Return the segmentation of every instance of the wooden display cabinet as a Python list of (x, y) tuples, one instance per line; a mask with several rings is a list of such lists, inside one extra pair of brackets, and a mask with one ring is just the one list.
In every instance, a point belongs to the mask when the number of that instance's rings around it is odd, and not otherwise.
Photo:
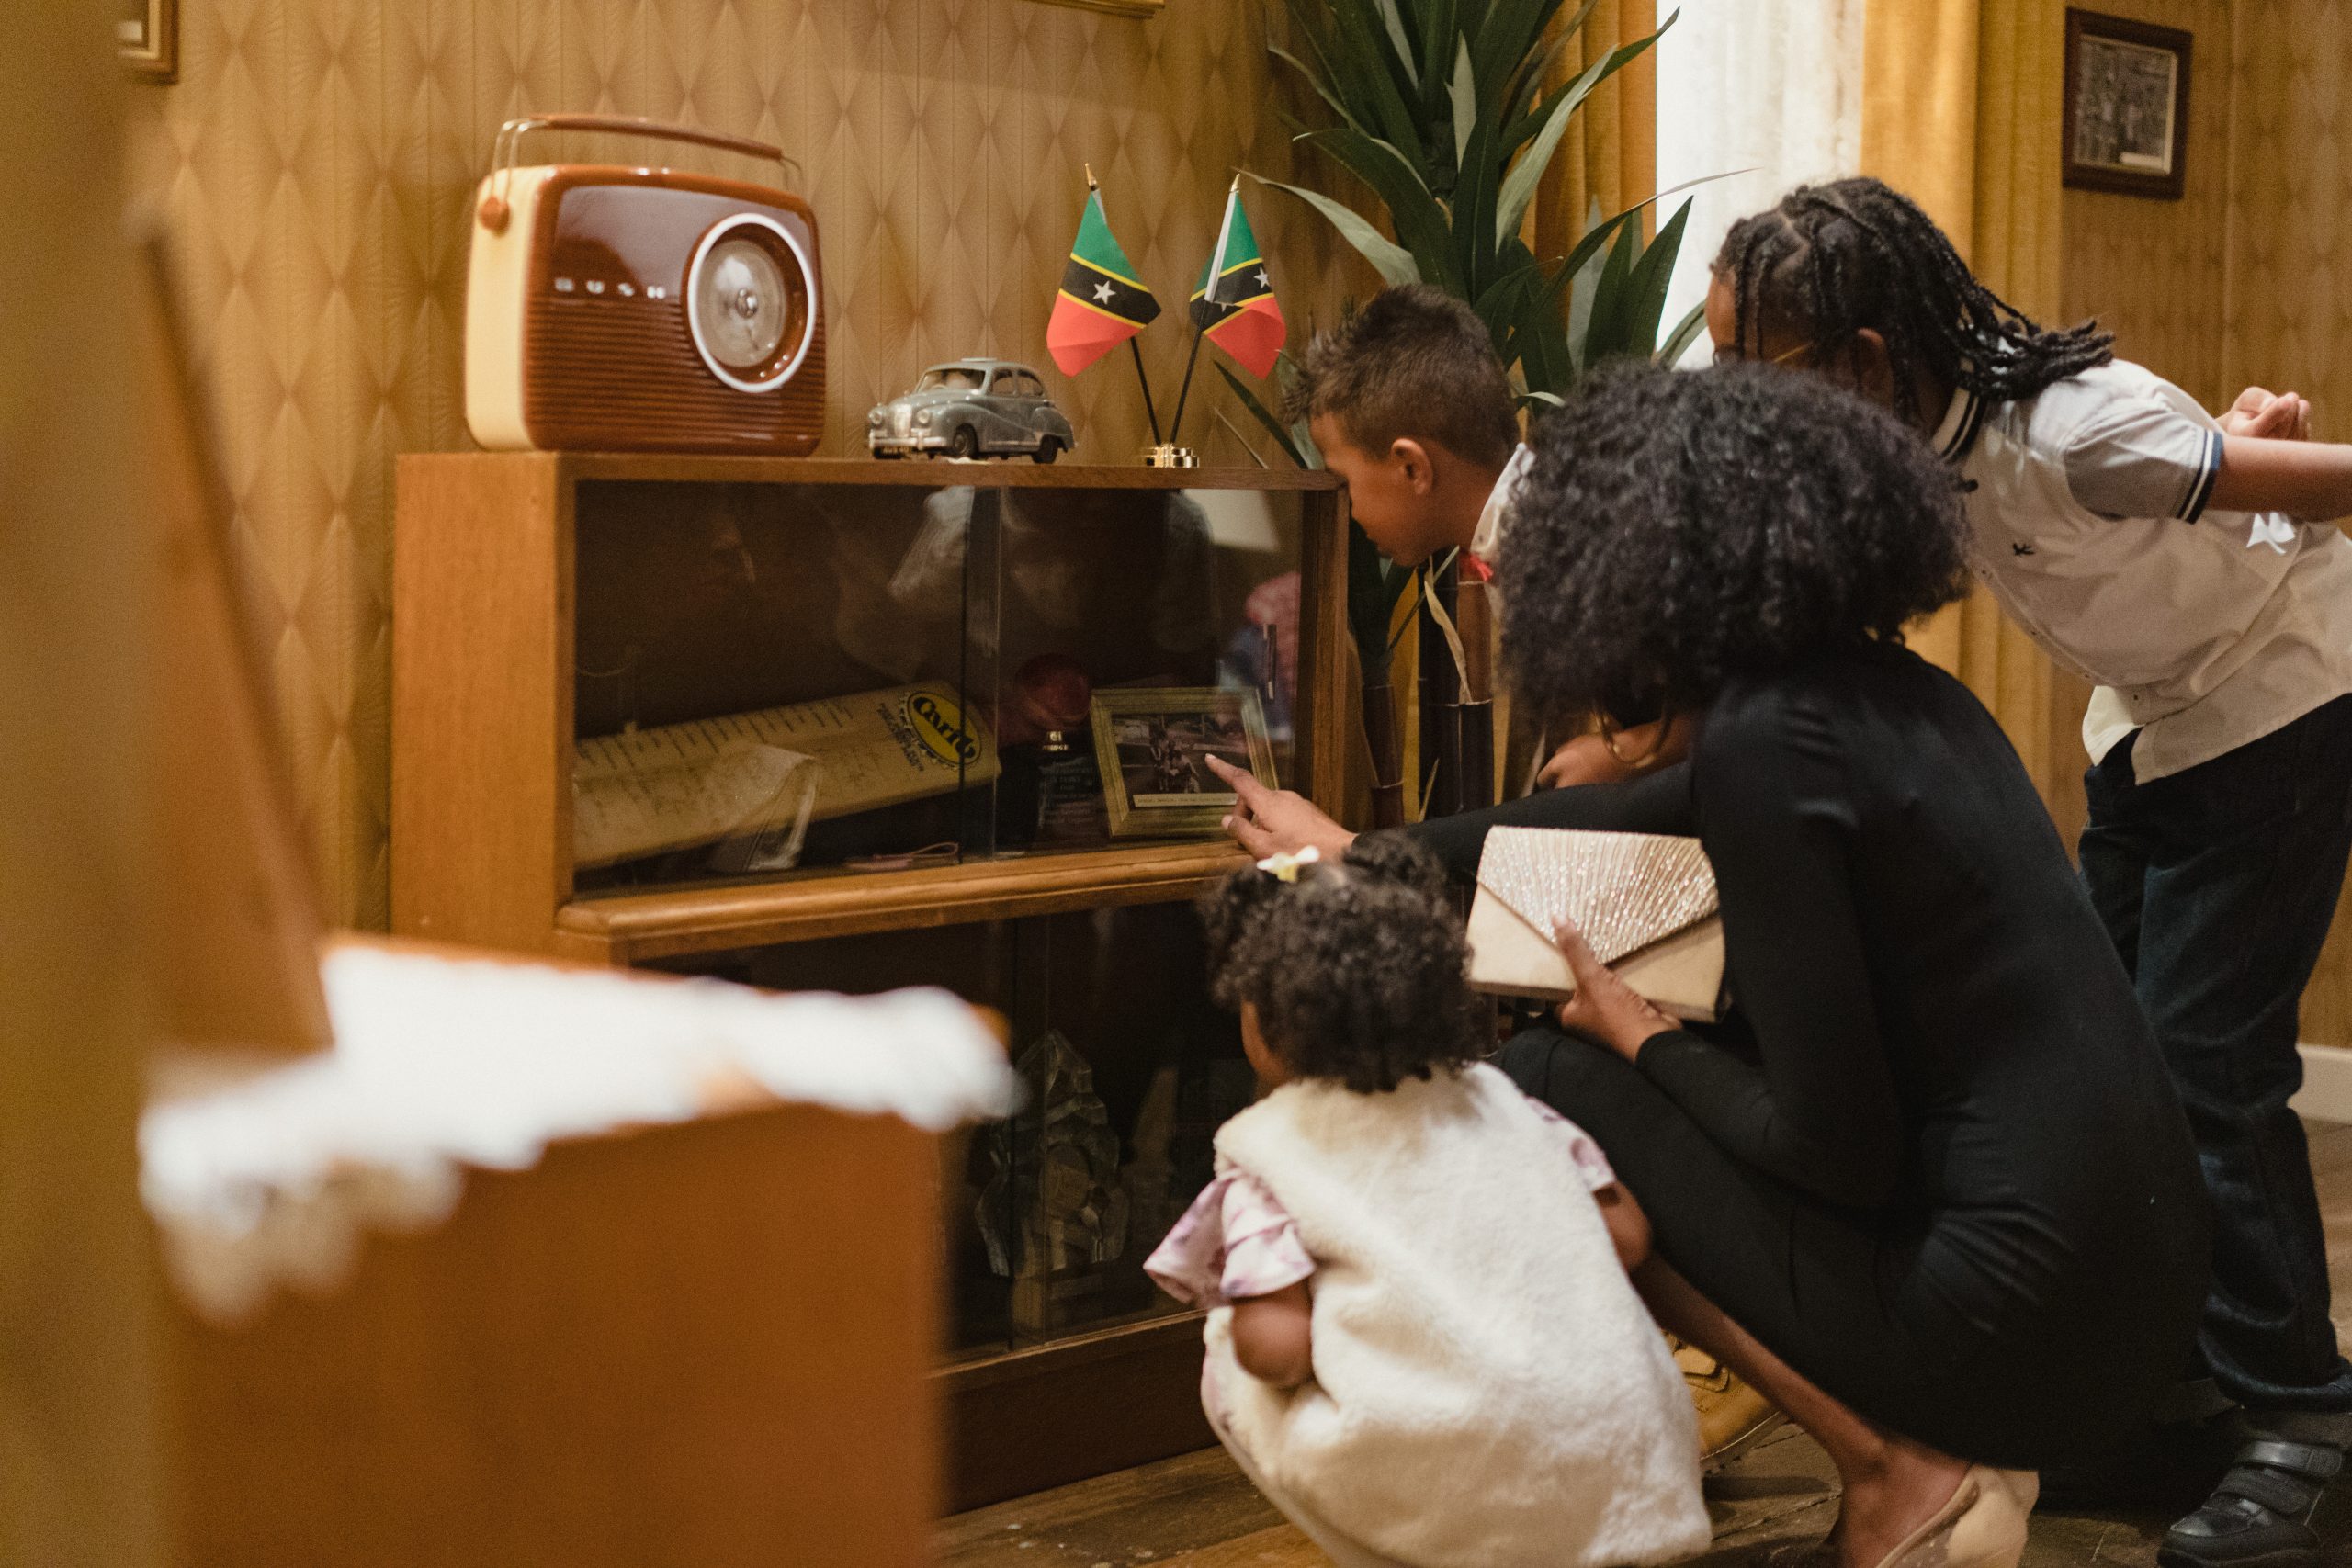
[[(1206, 1000), (1192, 899), (1244, 859), (1224, 840), (1108, 838), (1072, 793), (1070, 764), (1091, 737), (1038, 729), (1040, 669), (1076, 670), (1093, 684), (1255, 690), (1282, 782), (1337, 812), (1343, 800), (1346, 519), (1342, 491), (1322, 472), (551, 454), (412, 455), (399, 460), (394, 568), (391, 879), (395, 933), (808, 990), (940, 984), (1006, 1015), (1033, 1106), (1011, 1122), (949, 1143), (942, 1173), (944, 1255), (953, 1299), (944, 1365), (950, 1507), (970, 1506), (1182, 1451), (1212, 1440), (1197, 1409), (1198, 1322), (1153, 1292), (1138, 1264), (1210, 1173), (1210, 1134), (1250, 1093), (1233, 1024)], [(918, 799), (812, 823), (782, 869), (749, 873), (736, 840), (591, 867), (576, 863), (573, 765), (582, 742), (922, 682), (951, 691), (987, 730), (994, 761)], [(1036, 806), (1041, 753), (1059, 771), (1058, 813)]]

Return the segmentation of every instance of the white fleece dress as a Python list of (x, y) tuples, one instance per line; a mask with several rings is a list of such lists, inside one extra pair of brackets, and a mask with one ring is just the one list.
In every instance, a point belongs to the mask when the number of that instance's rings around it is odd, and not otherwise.
[(1290, 1215), (1312, 1260), (1312, 1381), (1293, 1392), (1275, 1389), (1243, 1371), (1231, 1354), (1229, 1306), (1208, 1314), (1206, 1371), (1233, 1437), (1268, 1483), (1371, 1550), (1418, 1568), (1584, 1568), (1665, 1562), (1696, 1554), (1709, 1544), (1692, 1404), (1664, 1340), (1628, 1281), (1571, 1151), (1575, 1129), (1542, 1114), (1501, 1072), (1483, 1065), (1368, 1096), (1327, 1080), (1291, 1083), (1229, 1121), (1216, 1138), (1219, 1153), (1258, 1179)]

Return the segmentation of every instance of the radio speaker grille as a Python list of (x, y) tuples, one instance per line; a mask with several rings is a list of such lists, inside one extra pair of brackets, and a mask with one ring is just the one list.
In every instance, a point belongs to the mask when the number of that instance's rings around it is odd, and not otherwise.
[(770, 393), (747, 393), (727, 386), (709, 373), (694, 348), (680, 299), (623, 301), (540, 296), (528, 308), (526, 353), (535, 373), (527, 382), (525, 415), (533, 444), (542, 449), (705, 451), (798, 456), (815, 450), (822, 429), (825, 344), (821, 330), (793, 379)]

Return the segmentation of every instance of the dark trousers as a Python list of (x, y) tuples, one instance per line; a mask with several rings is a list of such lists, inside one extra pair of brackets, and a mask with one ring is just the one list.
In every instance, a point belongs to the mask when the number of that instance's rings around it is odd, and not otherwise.
[[(1802, 1374), (1875, 1424), (1973, 1461), (2036, 1470), (2100, 1452), (2132, 1427), (2175, 1374), (2165, 1366), (2185, 1338), (2185, 1292), (2166, 1289), (2153, 1248), (2134, 1255), (2152, 1268), (2110, 1289), (2004, 1265), (1965, 1224), (1921, 1212), (1866, 1213), (1828, 1204), (1739, 1161), (1641, 1071), (1603, 1047), (1544, 1024), (1521, 1032), (1504, 1046), (1498, 1063), (1521, 1088), (1591, 1134), (1650, 1221), (1657, 1252), (1705, 1296)], [(2093, 1252), (2099, 1238), (2084, 1236), (2063, 1250)]]
[(2342, 697), (2269, 735), (2187, 771), (2143, 784), (2132, 782), (2132, 736), (2086, 773), (2089, 818), (2079, 847), (2083, 876), (2149, 1016), (2187, 1113), (2214, 1210), (2214, 1267), (2198, 1348), (2221, 1391), (2254, 1411), (2352, 1412), (2352, 1367), (2337, 1350), (2323, 1230), (2302, 1126), (2288, 1105), (2303, 1077), (2297, 1049), (2299, 1004), (2332, 921), (2352, 847), (2352, 697)]

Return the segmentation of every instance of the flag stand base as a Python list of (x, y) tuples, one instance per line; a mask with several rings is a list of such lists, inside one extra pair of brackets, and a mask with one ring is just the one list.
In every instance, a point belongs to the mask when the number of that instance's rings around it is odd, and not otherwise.
[(1141, 456), (1144, 466), (1154, 468), (1195, 468), (1200, 466), (1195, 454), (1189, 448), (1169, 445), (1159, 445), (1147, 447)]

